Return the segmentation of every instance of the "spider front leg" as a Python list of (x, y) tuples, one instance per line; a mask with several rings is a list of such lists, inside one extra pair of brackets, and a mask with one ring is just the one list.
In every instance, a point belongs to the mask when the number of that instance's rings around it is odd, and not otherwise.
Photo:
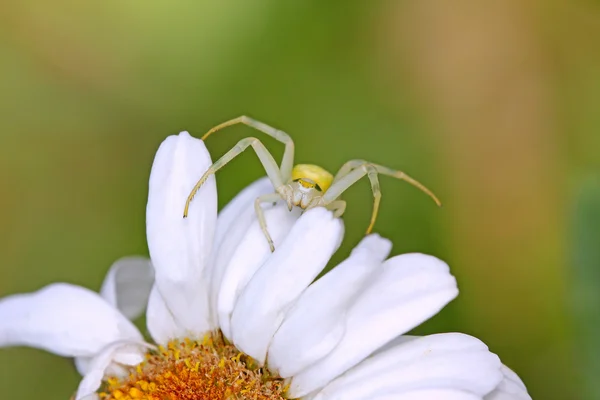
[(280, 194), (276, 193), (272, 193), (259, 196), (255, 201), (255, 210), (261, 229), (267, 240), (270, 247), (271, 252), (275, 251), (274, 243), (268, 231), (263, 209), (261, 206), (261, 203), (272, 203), (276, 202), (281, 199)]
[(258, 139), (250, 137), (241, 140), (230, 150), (218, 160), (209, 167), (194, 187), (186, 200), (183, 217), (186, 218), (189, 210), (189, 205), (200, 188), (210, 175), (214, 174), (220, 169), (245, 150), (251, 145), (257, 155), (275, 189), (280, 188), (284, 182), (278, 165), (270, 153)]
[(361, 165), (341, 176), (337, 175), (332, 184), (324, 194), (321, 200), (321, 204), (327, 206), (329, 209), (337, 203), (337, 208), (334, 208), (334, 216), (341, 216), (345, 210), (345, 201), (340, 211), (339, 202), (342, 200), (336, 200), (342, 193), (359, 180), (366, 175), (368, 176), (371, 186), (374, 198), (373, 209), (370, 223), (365, 234), (370, 234), (375, 223), (379, 208), (381, 194), (377, 171), (374, 165), (367, 163)]
[(409, 176), (405, 173), (401, 171), (391, 169), (382, 165), (374, 164), (364, 160), (360, 160), (351, 160), (345, 163), (339, 170), (334, 179), (334, 183), (345, 176), (351, 171), (356, 168), (358, 168), (368, 164), (371, 165), (376, 169), (377, 173), (403, 180), (416, 187), (431, 197), (438, 206), (441, 206), (441, 202), (434, 193), (418, 181)]
[(338, 218), (342, 216), (345, 211), (346, 207), (346, 201), (342, 200), (335, 200), (327, 205), (326, 208), (334, 213), (334, 218)]
[(282, 179), (285, 183), (292, 178), (291, 177), (294, 161), (294, 144), (292, 138), (285, 132), (274, 128), (266, 124), (246, 116), (240, 116), (215, 126), (202, 136), (202, 140), (206, 140), (210, 135), (224, 128), (238, 124), (243, 124), (262, 132), (270, 136), (285, 145), (285, 149), (280, 168)]
[(378, 178), (378, 174), (394, 177), (405, 181), (418, 188), (427, 194), (435, 201), (438, 206), (442, 205), (435, 195), (427, 188), (419, 182), (402, 172), (362, 160), (351, 160), (344, 164), (340, 169), (329, 189), (325, 193), (321, 201), (322, 205), (327, 205), (331, 203), (343, 193), (348, 188), (367, 174), (370, 181), (374, 199), (373, 209), (370, 223), (366, 233), (369, 234), (372, 230), (378, 213), (381, 196), (381, 193)]

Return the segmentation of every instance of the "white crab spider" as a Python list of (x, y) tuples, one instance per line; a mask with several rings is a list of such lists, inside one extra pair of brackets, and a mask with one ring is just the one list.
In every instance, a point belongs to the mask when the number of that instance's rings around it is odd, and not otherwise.
[(251, 127), (268, 135), (285, 144), (285, 150), (280, 167), (259, 139), (252, 137), (242, 139), (207, 170), (194, 187), (186, 201), (183, 217), (187, 217), (190, 203), (200, 188), (209, 176), (215, 173), (250, 146), (254, 149), (275, 189), (274, 193), (259, 196), (255, 201), (255, 208), (260, 225), (272, 251), (274, 251), (274, 245), (267, 228), (261, 203), (273, 203), (280, 199), (285, 200), (291, 212), (293, 205), (306, 210), (316, 207), (324, 207), (333, 211), (335, 217), (340, 217), (345, 212), (346, 202), (339, 199), (342, 193), (361, 178), (367, 175), (371, 184), (374, 200), (372, 215), (366, 234), (370, 233), (374, 225), (378, 212), (381, 195), (378, 177), (378, 173), (404, 180), (428, 194), (439, 206), (440, 202), (434, 194), (422, 184), (402, 172), (362, 160), (350, 160), (341, 167), (335, 177), (320, 166), (305, 164), (294, 165), (294, 142), (288, 134), (246, 116), (241, 116), (218, 125), (208, 131), (201, 139), (204, 140), (213, 133), (226, 127), (240, 123)]

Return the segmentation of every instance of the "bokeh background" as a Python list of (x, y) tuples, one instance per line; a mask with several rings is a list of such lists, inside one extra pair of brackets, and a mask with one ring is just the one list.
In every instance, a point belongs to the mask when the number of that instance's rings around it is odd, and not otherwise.
[[(600, 115), (600, 4), (597, 0), (480, 2), (464, 0), (305, 2), (114, 1), (94, 2), (7, 0), (0, 7), (0, 296), (34, 290), (57, 280), (98, 288), (109, 265), (123, 255), (146, 254), (144, 218), (148, 175), (155, 150), (166, 136), (186, 129), (196, 136), (225, 120), (245, 113), (291, 133), (297, 144), (297, 161), (316, 163), (334, 171), (347, 159), (362, 158), (407, 171), (433, 189), (445, 203), (441, 209), (412, 187), (390, 178), (381, 178), (383, 200), (376, 231), (394, 240), (394, 253), (421, 251), (446, 259), (458, 279), (461, 295), (434, 318), (416, 330), (419, 334), (457, 330), (478, 336), (526, 381), (534, 400), (600, 399)], [(71, 395), (79, 379), (70, 361), (35, 349), (0, 349), (0, 398), (62, 400)], [(368, 223), (372, 200), (366, 180), (347, 192), (346, 237), (336, 259), (341, 260), (360, 239)], [(248, 152), (217, 175), (221, 206), (263, 172), (255, 156)], [(253, 131), (238, 126), (211, 138), (207, 146), (216, 157)], [(265, 137), (268, 147), (279, 155), (283, 148)]]

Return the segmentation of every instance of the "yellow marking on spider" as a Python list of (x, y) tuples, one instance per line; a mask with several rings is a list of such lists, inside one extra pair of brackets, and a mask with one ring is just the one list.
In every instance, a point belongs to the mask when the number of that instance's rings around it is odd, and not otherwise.
[(320, 166), (309, 164), (298, 164), (293, 167), (292, 172), (292, 181), (298, 181), (304, 188), (314, 188), (316, 184), (318, 189), (324, 192), (330, 187), (333, 180), (333, 175)]

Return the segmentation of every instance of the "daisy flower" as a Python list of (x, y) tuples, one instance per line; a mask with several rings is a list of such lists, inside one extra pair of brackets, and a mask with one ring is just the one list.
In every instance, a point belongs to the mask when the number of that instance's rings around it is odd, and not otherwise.
[[(406, 254), (388, 258), (392, 243), (376, 234), (365, 237), (342, 263), (315, 281), (343, 240), (343, 223), (324, 208), (315, 208), (300, 215), (299, 210), (288, 211), (284, 204), (275, 204), (265, 210), (266, 221), (276, 249), (272, 254), (258, 223), (253, 208), (254, 198), (273, 190), (267, 178), (259, 180), (242, 191), (217, 215), (217, 194), (214, 176), (198, 192), (187, 219), (182, 218), (182, 207), (194, 182), (213, 163), (202, 141), (184, 133), (166, 138), (157, 152), (150, 177), (147, 210), (147, 236), (150, 260), (136, 257), (119, 260), (111, 268), (99, 293), (66, 283), (52, 284), (34, 293), (11, 295), (0, 300), (0, 346), (27, 345), (73, 359), (82, 377), (75, 399), (210, 400), (214, 399), (401, 400), (437, 399), (454, 400), (530, 400), (523, 382), (497, 358), (479, 339), (457, 332), (419, 337), (403, 335), (435, 314), (459, 294), (455, 280), (444, 261), (424, 254)], [(150, 344), (131, 321), (145, 311)]]

